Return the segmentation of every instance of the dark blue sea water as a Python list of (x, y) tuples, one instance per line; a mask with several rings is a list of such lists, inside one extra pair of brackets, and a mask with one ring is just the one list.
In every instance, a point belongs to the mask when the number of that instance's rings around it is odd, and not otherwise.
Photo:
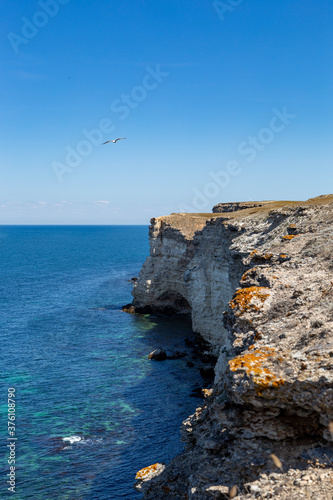
[[(132, 284), (127, 280), (137, 275), (148, 253), (148, 230), (142, 226), (30, 226), (1, 226), (0, 231), (0, 281), (1, 419), (0, 423), (2, 454), (0, 486), (0, 497), (15, 500), (93, 500), (136, 499), (142, 497), (132, 488), (137, 470), (157, 462), (166, 462), (183, 449), (179, 437), (180, 422), (196, 408), (197, 401), (189, 396), (191, 389), (201, 381), (198, 370), (187, 366), (184, 360), (153, 362), (147, 359), (148, 353), (159, 346), (184, 350), (183, 338), (193, 335), (186, 320), (163, 319), (122, 313), (121, 306), (131, 301)], [(7, 492), (8, 455), (7, 387), (16, 388), (16, 494)]]

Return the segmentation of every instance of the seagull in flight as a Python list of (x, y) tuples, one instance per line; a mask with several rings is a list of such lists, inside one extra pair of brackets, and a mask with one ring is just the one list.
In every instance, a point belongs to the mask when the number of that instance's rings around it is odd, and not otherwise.
[(107, 141), (102, 144), (112, 143), (110, 142), (115, 143), (117, 142), (117, 141), (126, 139), (128, 138), (118, 138), (116, 139)]

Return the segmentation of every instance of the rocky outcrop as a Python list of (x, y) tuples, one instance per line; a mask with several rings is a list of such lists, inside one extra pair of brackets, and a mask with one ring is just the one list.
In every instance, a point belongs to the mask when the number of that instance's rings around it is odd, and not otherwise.
[(162, 361), (167, 359), (167, 355), (165, 350), (160, 348), (153, 350), (148, 356), (148, 359), (159, 361)]
[(187, 447), (183, 454), (144, 481), (144, 499), (184, 498), (195, 499), (228, 498), (231, 492), (237, 498), (267, 498), (288, 499), (301, 497), (328, 499), (333, 483), (333, 230), (333, 196), (324, 196), (303, 202), (270, 202), (261, 207), (252, 207), (220, 215), (177, 214), (152, 220), (150, 232), (150, 255), (143, 267), (133, 290), (135, 310), (187, 313), (191, 315), (193, 328), (212, 344), (213, 349), (218, 355), (213, 389), (206, 392), (206, 402), (182, 424), (182, 435)]
[(224, 213), (233, 212), (246, 209), (262, 207), (273, 202), (263, 201), (261, 202), (236, 202), (224, 203), (220, 203), (214, 206), (212, 210), (213, 213)]

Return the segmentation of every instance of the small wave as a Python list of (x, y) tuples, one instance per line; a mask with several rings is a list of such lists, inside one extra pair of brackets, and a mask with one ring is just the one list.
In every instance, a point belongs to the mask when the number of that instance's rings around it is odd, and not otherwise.
[[(72, 435), (72, 436), (62, 438), (62, 441), (70, 444), (71, 445), (79, 443), (81, 445), (93, 445), (98, 444), (103, 442), (102, 438), (84, 438), (80, 436), (76, 435)], [(68, 449), (70, 448), (65, 448)]]
[(83, 440), (80, 436), (74, 435), (73, 436), (65, 437), (61, 439), (65, 442), (70, 442), (68, 443), (73, 444), (79, 442)]

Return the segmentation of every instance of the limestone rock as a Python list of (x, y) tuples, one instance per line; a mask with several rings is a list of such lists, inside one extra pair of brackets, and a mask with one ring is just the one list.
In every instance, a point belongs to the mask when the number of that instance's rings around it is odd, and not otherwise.
[[(328, 195), (303, 202), (265, 202), (262, 207), (252, 206), (220, 214), (177, 214), (152, 220), (150, 231), (150, 254), (141, 271), (133, 290), (134, 308), (190, 314), (194, 331), (199, 332), (210, 345), (218, 358), (215, 368), (215, 379), (211, 394), (197, 411), (183, 422), (181, 435), (186, 447), (184, 452), (169, 463), (160, 475), (149, 480), (144, 499), (184, 498), (206, 500), (225, 494), (226, 488), (238, 485), (238, 498), (275, 498), (283, 500), (305, 497), (323, 500), (331, 495), (333, 480), (333, 460), (329, 451), (333, 437), (333, 195)], [(273, 454), (283, 465), (281, 471), (271, 460)]]
[(165, 469), (165, 465), (160, 463), (156, 463), (156, 464), (146, 467), (138, 471), (135, 478), (137, 481), (135, 485), (135, 489), (140, 492), (144, 493), (147, 487), (152, 479), (159, 476)]
[(265, 206), (265, 204), (269, 203), (273, 203), (271, 202), (264, 201), (260, 202), (236, 202), (224, 203), (220, 203), (216, 205), (212, 208), (213, 213), (225, 213), (248, 209), (251, 208), (257, 208)]

